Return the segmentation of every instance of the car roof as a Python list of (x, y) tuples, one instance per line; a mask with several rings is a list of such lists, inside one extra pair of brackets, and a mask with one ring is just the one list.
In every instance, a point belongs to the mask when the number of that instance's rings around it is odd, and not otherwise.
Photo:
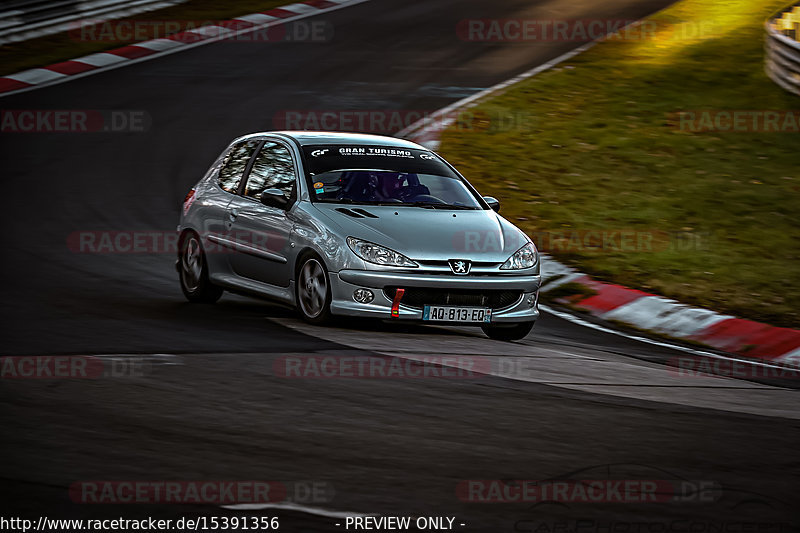
[(347, 144), (351, 144), (378, 145), (402, 148), (419, 149), (427, 150), (426, 148), (410, 141), (394, 137), (356, 133), (333, 132), (319, 131), (268, 131), (261, 134), (276, 134), (292, 138), (301, 146), (310, 145)]

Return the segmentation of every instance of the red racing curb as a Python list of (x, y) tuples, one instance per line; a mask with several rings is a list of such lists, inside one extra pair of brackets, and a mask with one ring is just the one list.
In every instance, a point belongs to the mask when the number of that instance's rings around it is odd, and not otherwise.
[(321, 9), (326, 9), (335, 6), (336, 4), (327, 0), (310, 0), (303, 2), (314, 7)]
[(721, 350), (749, 356), (767, 359), (774, 359), (800, 348), (800, 331), (792, 329), (775, 327), (765, 324), (744, 319), (733, 318), (722, 321), (707, 328), (700, 333), (692, 337), (692, 339)]
[[(712, 324), (695, 333), (683, 335), (672, 332), (670, 336), (696, 341), (719, 350), (747, 357), (787, 363), (796, 363), (800, 354), (793, 353), (800, 351), (800, 330), (777, 327), (747, 319), (733, 318), (697, 308), (693, 308), (656, 295), (614, 284), (594, 280), (586, 274), (570, 281), (583, 286), (596, 293), (589, 296), (580, 295), (560, 297), (554, 301), (588, 312), (595, 317), (604, 318), (606, 314), (644, 298), (659, 299), (666, 308), (665, 320), (685, 318), (680, 313), (699, 312), (704, 314), (703, 319), (718, 317)], [(640, 314), (641, 321), (629, 318), (638, 316), (634, 313), (623, 322), (648, 329), (655, 316)]]
[(298, 15), (297, 13), (280, 8), (276, 8), (271, 10), (264, 12), (262, 14), (275, 17), (282, 18), (287, 18)]
[(34, 86), (31, 84), (4, 77), (0, 78), (0, 93), (13, 91), (24, 88)]
[(67, 75), (72, 75), (98, 68), (88, 64), (70, 60), (45, 67), (49, 70)]
[[(120, 66), (121, 62), (100, 60), (101, 54), (108, 54), (129, 60), (171, 53), (179, 49), (178, 45), (164, 46), (164, 41), (173, 41), (186, 45), (206, 41), (225, 39), (225, 34), (257, 27), (267, 27), (283, 20), (316, 14), (358, 3), (365, 0), (336, 1), (324, 0), (309, 0), (305, 2), (289, 4), (260, 13), (255, 13), (220, 22), (212, 26), (206, 26), (198, 30), (188, 30), (161, 38), (132, 44), (115, 49), (102, 51), (69, 60), (0, 77), (0, 96), (16, 91), (63, 81), (69, 77), (91, 71), (102, 71), (108, 66)], [(252, 17), (266, 19), (263, 14), (274, 19), (261, 22), (243, 21), (241, 17)], [(297, 9), (302, 4), (308, 8)]]
[(596, 281), (586, 275), (573, 281), (573, 283), (578, 283), (598, 293), (580, 300), (569, 302), (574, 306), (578, 307), (587, 311), (596, 316), (603, 314), (635, 300), (643, 296), (649, 296), (651, 295), (642, 291), (625, 287), (620, 285), (612, 284)]
[(134, 45), (131, 45), (116, 49), (108, 53), (110, 53), (130, 59), (134, 59), (155, 53), (157, 51)]

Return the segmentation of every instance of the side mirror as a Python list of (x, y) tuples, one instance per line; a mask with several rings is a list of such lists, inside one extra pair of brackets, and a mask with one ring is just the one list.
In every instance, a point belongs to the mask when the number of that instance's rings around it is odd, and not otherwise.
[(496, 212), (500, 212), (500, 204), (499, 200), (493, 197), (489, 196), (483, 196), (483, 200), (488, 204), (490, 208)]
[(288, 204), (288, 199), (282, 190), (278, 189), (268, 189), (263, 191), (260, 197), (260, 202), (266, 206), (279, 208), (284, 210)]

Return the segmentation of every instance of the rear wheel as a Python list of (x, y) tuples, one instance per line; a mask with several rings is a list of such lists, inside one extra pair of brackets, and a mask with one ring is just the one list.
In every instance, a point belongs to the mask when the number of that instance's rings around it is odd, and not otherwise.
[(223, 289), (212, 284), (209, 279), (208, 267), (204, 251), (198, 235), (194, 233), (188, 233), (181, 241), (179, 261), (179, 274), (181, 288), (188, 301), (199, 303), (214, 303), (221, 297)]
[(509, 341), (524, 339), (530, 332), (534, 326), (534, 322), (523, 322), (509, 325), (502, 325), (482, 326), (483, 332), (489, 337), (496, 340)]
[(305, 321), (314, 324), (323, 324), (329, 322), (331, 317), (330, 311), (331, 293), (328, 275), (323, 263), (316, 255), (309, 255), (301, 260), (298, 272), (296, 288), (297, 306)]

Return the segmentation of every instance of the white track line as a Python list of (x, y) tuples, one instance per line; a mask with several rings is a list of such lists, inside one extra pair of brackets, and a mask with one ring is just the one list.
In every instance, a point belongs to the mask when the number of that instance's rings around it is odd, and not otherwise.
[(532, 77), (582, 53), (593, 47), (598, 43), (617, 33), (621, 32), (628, 28), (635, 27), (641, 24), (642, 20), (637, 20), (614, 32), (610, 32), (602, 37), (581, 45), (576, 48), (542, 64), (520, 74), (460, 100), (435, 112), (431, 115), (425, 117), (398, 132), (394, 136), (404, 138), (416, 131), (437, 123), (438, 117), (445, 115), (463, 107), (471, 107), (480, 99), (514, 84)]
[(350, 512), (336, 511), (313, 507), (292, 503), (270, 503), (256, 504), (249, 503), (245, 504), (241, 504), (223, 505), (222, 508), (232, 510), (249, 511), (271, 509), (276, 509), (288, 511), (295, 511), (330, 518), (344, 519), (348, 517), (360, 517), (373, 516), (375, 515)]
[(603, 332), (612, 334), (633, 340), (709, 358), (732, 361), (765, 368), (786, 369), (786, 365), (775, 364), (753, 359), (744, 359), (700, 350), (689, 347), (631, 334), (606, 327), (586, 320), (578, 316), (566, 312), (560, 311), (543, 304), (539, 304), (540, 309), (548, 313), (576, 324)]
[[(643, 358), (610, 351), (599, 351), (591, 345), (569, 347), (547, 340), (537, 341), (535, 334), (523, 342), (505, 343), (467, 334), (462, 336), (437, 336), (434, 328), (424, 332), (382, 331), (371, 336), (368, 348), (361, 341), (363, 330), (355, 331), (346, 327), (313, 327), (297, 319), (271, 318), (269, 320), (308, 335), (358, 349), (365, 349), (377, 356), (386, 356), (423, 362), (429, 356), (447, 354), (451, 357), (439, 361), (440, 366), (459, 367), (458, 359), (473, 357), (466, 354), (479, 354), (484, 366), (476, 372), (476, 380), (485, 375), (598, 395), (761, 416), (768, 416), (800, 420), (800, 398), (795, 390), (785, 387), (755, 383), (749, 379), (701, 373), (684, 375), (680, 369)], [(308, 375), (309, 380), (318, 377), (312, 373)]]
[(419, 130), (424, 130), (430, 126), (438, 125), (442, 131), (447, 125), (441, 118), (463, 107), (472, 107), (478, 100), (518, 82), (525, 80), (551, 68), (562, 62), (572, 58), (596, 45), (596, 40), (582, 45), (545, 63), (512, 78), (499, 83), (455, 102), (421, 119), (396, 133), (396, 137), (405, 138)]
[[(222, 35), (192, 43), (135, 59), (127, 59), (120, 56), (123, 61), (100, 68), (66, 76), (44, 83), (11, 91), (0, 93), (1, 98), (63, 83), (86, 77), (150, 60), (220, 41), (262, 30), (273, 25), (281, 24), (314, 16), (319, 14), (328, 13), (369, 1), (370, 0), (345, 0), (343, 4), (336, 1), (339, 5), (313, 11), (286, 18), (271, 21), (249, 28), (238, 30), (231, 34)], [(4, 76), (13, 78), (16, 74)], [(86, 58), (78, 58), (80, 62)]]

